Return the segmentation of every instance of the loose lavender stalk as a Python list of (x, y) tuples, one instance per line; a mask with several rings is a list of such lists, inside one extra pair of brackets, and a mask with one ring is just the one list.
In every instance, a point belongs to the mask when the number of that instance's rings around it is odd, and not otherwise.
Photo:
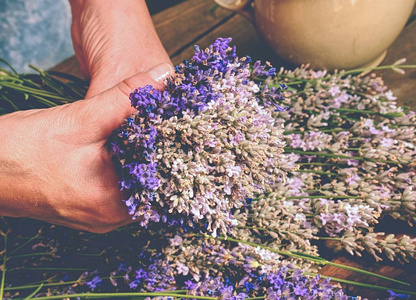
[[(396, 99), (384, 85), (381, 79), (372, 75), (364, 77), (358, 76), (350, 76), (348, 71), (333, 75), (304, 68), (300, 68), (293, 71), (281, 70), (275, 81), (265, 80), (270, 86), (280, 86), (279, 80), (292, 88), (295, 92), (287, 92), (283, 103), (292, 108), (287, 111), (274, 113), (276, 120), (285, 126), (288, 144), (292, 149), (285, 148), (301, 167), (301, 172), (295, 172), (290, 177), (288, 186), (280, 185), (276, 192), (263, 196), (267, 207), (276, 211), (286, 211), (288, 206), (300, 206), (295, 218), (303, 218), (313, 223), (307, 225), (316, 233), (323, 230), (332, 237), (339, 237), (342, 244), (348, 252), (358, 254), (365, 249), (379, 261), (378, 253), (383, 253), (390, 259), (398, 258), (404, 260), (413, 259), (416, 255), (415, 248), (416, 240), (405, 236), (401, 240), (382, 233), (372, 233), (373, 227), (388, 214), (396, 218), (408, 221), (410, 225), (416, 221), (415, 170), (415, 113), (397, 107)], [(249, 220), (251, 224), (267, 229), (269, 224), (264, 222), (265, 216), (273, 220), (273, 215), (262, 213)], [(272, 228), (278, 229), (288, 223), (294, 222), (294, 214), (274, 223)], [(293, 238), (286, 236), (287, 240), (293, 242)]]
[(0, 67), (0, 115), (19, 110), (50, 107), (71, 102), (80, 99), (84, 99), (89, 84), (83, 80), (67, 74), (59, 72), (41, 70), (32, 66), (31, 67), (40, 74), (18, 74), (9, 63), (0, 58), (0, 63), (4, 64), (8, 69)]
[[(312, 297), (309, 299), (348, 299), (340, 288), (329, 283), (329, 278), (323, 281), (314, 274), (310, 276), (303, 276), (301, 270), (293, 270), (283, 267), (277, 267), (266, 272), (254, 264), (254, 260), (244, 256), (235, 249), (236, 259), (220, 260), (227, 256), (216, 255), (214, 251), (226, 248), (216, 243), (204, 243), (202, 238), (196, 243), (183, 240), (179, 235), (173, 236), (171, 232), (160, 233), (160, 229), (150, 228), (141, 234), (139, 240), (125, 232), (109, 233), (106, 237), (93, 234), (89, 237), (82, 233), (50, 225), (44, 227), (42, 231), (43, 238), (26, 244), (21, 250), (51, 249), (55, 254), (53, 258), (46, 256), (41, 259), (37, 256), (25, 259), (12, 257), (12, 266), (18, 261), (22, 270), (26, 276), (39, 279), (39, 274), (50, 282), (48, 283), (29, 284), (20, 288), (14, 284), (10, 286), (11, 282), (18, 281), (19, 277), (11, 275), (17, 272), (10, 273), (6, 290), (6, 299), (22, 299), (25, 290), (32, 289), (31, 295), (41, 299), (52, 299), (86, 297), (96, 298), (113, 297), (146, 296), (150, 299), (163, 299), (167, 297), (183, 299), (221, 299), (225, 300), (252, 299), (275, 299), (275, 297)], [(83, 272), (76, 280), (67, 280), (80, 272), (67, 268), (67, 272), (52, 271), (47, 266), (55, 262), (63, 267), (81, 263), (72, 256), (86, 252), (91, 252), (91, 248), (100, 253), (107, 253), (104, 257), (106, 262), (99, 257), (91, 257), (85, 260), (85, 266), (98, 266), (100, 261), (104, 262), (99, 270)], [(192, 262), (187, 263), (182, 259), (191, 248), (192, 247), (200, 253), (194, 255), (194, 259), (205, 259), (206, 264), (212, 262), (207, 255), (216, 259), (217, 266), (211, 265), (214, 273), (209, 274), (207, 265), (197, 272), (191, 271)], [(22, 245), (16, 244), (18, 232), (10, 231), (12, 248), (7, 250), (11, 253)], [(31, 264), (35, 264), (40, 273), (27, 273)], [(115, 245), (111, 242), (113, 238), (124, 241), (122, 245)], [(156, 234), (158, 239), (148, 237)], [(19, 220), (11, 220), (20, 225)], [(81, 240), (76, 236), (84, 236)], [(241, 263), (240, 258), (247, 263)], [(20, 243), (26, 243), (23, 239)]]

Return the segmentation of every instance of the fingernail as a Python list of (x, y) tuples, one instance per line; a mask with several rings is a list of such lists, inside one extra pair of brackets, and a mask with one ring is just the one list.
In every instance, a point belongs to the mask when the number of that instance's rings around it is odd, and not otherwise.
[(157, 82), (163, 81), (165, 79), (173, 73), (173, 69), (171, 65), (167, 63), (162, 63), (160, 64), (155, 66), (148, 70), (147, 71), (148, 74)]

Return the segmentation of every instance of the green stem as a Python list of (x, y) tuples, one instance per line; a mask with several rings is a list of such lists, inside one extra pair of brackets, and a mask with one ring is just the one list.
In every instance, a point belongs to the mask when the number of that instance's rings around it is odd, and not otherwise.
[(51, 252), (40, 252), (42, 253), (23, 254), (14, 256), (10, 256), (10, 254), (8, 260), (16, 258), (22, 258), (27, 257), (38, 256), (53, 255)]
[(341, 238), (329, 237), (316, 237), (320, 240), (334, 240), (339, 241), (343, 240)]
[[(279, 197), (275, 197), (275, 199), (279, 199), (281, 200), (285, 199), (286, 200), (305, 199), (317, 199), (321, 198), (328, 199), (363, 199), (363, 197), (362, 196), (342, 195), (306, 195), (304, 196), (295, 196)], [(253, 200), (255, 199), (257, 198), (253, 198)]]
[(28, 243), (29, 242), (33, 240), (40, 240), (46, 238), (45, 236), (36, 235), (32, 237), (26, 236), (18, 236), (14, 237), (14, 239), (19, 240), (27, 240), (27, 242), (24, 242), (26, 243), (20, 246), (16, 249), (11, 252), (14, 253), (18, 249), (22, 247)]
[(380, 66), (376, 67), (362, 68), (354, 69), (338, 73), (339, 75), (343, 76), (351, 74), (361, 73), (369, 71), (381, 70), (398, 68), (403, 69), (415, 69), (416, 67), (416, 65), (388, 65), (386, 66)]
[(100, 252), (102, 253), (96, 253), (98, 254), (92, 253), (78, 253), (75, 255), (79, 256), (83, 256), (94, 257), (99, 257), (104, 253)]
[(29, 65), (29, 67), (33, 68), (35, 70), (40, 73), (40, 77), (41, 77), (45, 85), (52, 89), (55, 92), (59, 95), (64, 97), (69, 96), (67, 93), (68, 90), (76, 94), (78, 97), (83, 98), (85, 97), (85, 94), (65, 83), (52, 76), (47, 72), (37, 68), (33, 65)]
[(310, 193), (318, 192), (322, 192), (322, 190), (320, 189), (307, 189), (309, 190), (305, 190), (305, 192)]
[(332, 129), (321, 129), (317, 131), (318, 130), (306, 130), (300, 131), (302, 130), (294, 131), (285, 131), (284, 133), (285, 135), (294, 134), (302, 134), (310, 132), (324, 132), (329, 133), (334, 132), (338, 132), (349, 131), (346, 129), (338, 128), (334, 128)]
[[(89, 271), (84, 268), (56, 268), (50, 267), (48, 268), (19, 268), (18, 270), (33, 271)], [(18, 269), (15, 268), (13, 269), (8, 270), (10, 271), (14, 271)]]
[(317, 170), (305, 170), (299, 169), (292, 172), (308, 173), (312, 173), (322, 175), (334, 176), (338, 176), (338, 174), (330, 172), (321, 171)]
[(335, 116), (333, 117), (338, 117), (345, 120), (349, 120), (348, 121), (356, 123), (356, 122), (360, 122), (361, 120), (357, 118), (353, 118), (349, 116), (340, 114), (341, 115)]
[[(268, 228), (264, 228), (248, 226), (236, 226), (237, 228), (246, 229), (256, 230), (263, 231), (271, 231), (281, 235), (282, 233), (285, 234), (297, 234), (288, 231), (272, 229)], [(318, 239), (319, 239), (319, 237), (315, 237)]]
[(29, 67), (38, 72), (42, 77), (46, 76), (44, 71), (41, 69), (40, 69), (33, 65), (29, 64)]
[(346, 108), (339, 108), (337, 109), (333, 109), (333, 111), (342, 112), (346, 112), (362, 114), (379, 115), (387, 118), (402, 117), (404, 116), (403, 113), (389, 113), (383, 114), (376, 111), (367, 110), (363, 110)]
[(4, 300), (3, 299), (5, 284), (6, 271), (7, 271), (6, 267), (7, 255), (7, 238), (8, 234), (7, 231), (4, 235), (4, 243), (5, 241), (3, 260), (2, 271), (2, 275), (0, 287), (0, 300)]
[(307, 163), (297, 163), (297, 165), (304, 166), (314, 165), (315, 166), (335, 166), (335, 164), (327, 163), (311, 162)]
[(329, 153), (322, 152), (308, 151), (299, 150), (291, 148), (287, 148), (286, 146), (285, 151), (285, 153), (293, 153), (307, 155), (311, 155), (327, 157), (336, 158), (347, 159), (360, 160), (364, 160), (364, 158), (363, 157), (353, 156), (342, 155)]
[[(279, 234), (281, 233), (288, 234), (295, 234), (297, 233), (292, 233), (288, 231), (271, 229), (269, 228), (264, 228), (252, 226), (236, 226), (237, 228), (246, 229), (256, 230), (263, 231), (272, 231)], [(316, 236), (312, 237), (315, 238), (319, 240), (334, 240), (341, 241), (341, 238), (329, 237), (323, 237)]]
[[(70, 285), (78, 283), (80, 283), (80, 281), (78, 280), (73, 280), (75, 281), (60, 282), (43, 284), (43, 287), (53, 287), (57, 286)], [(33, 284), (29, 285), (20, 286), (12, 287), (6, 287), (5, 290), (6, 291), (22, 290), (35, 288), (39, 286), (38, 284)], [(115, 276), (111, 279), (117, 279), (124, 278), (124, 276)], [(104, 280), (109, 280), (110, 278), (111, 277), (105, 277), (101, 279)]]
[(11, 255), (13, 254), (26, 245), (32, 241), (38, 238), (40, 238), (40, 237), (39, 233), (34, 236), (29, 238), (29, 240), (28, 240), (18, 247), (13, 250), (10, 254)]
[(15, 111), (21, 110), (19, 108), (19, 107), (16, 106), (12, 100), (8, 99), (5, 95), (2, 94), (0, 95), (3, 100), (7, 102), (12, 106)]
[(289, 233), (289, 232), (281, 230), (277, 231), (279, 230), (264, 228), (249, 226), (236, 226), (237, 228), (246, 229), (256, 230), (265, 231), (272, 231), (280, 234), (281, 233)]
[(57, 103), (50, 101), (47, 99), (38, 95), (33, 95), (35, 94), (31, 95), (33, 97), (39, 100), (40, 100), (40, 102), (45, 104), (50, 107), (52, 107), (56, 106), (60, 104), (65, 104), (70, 102), (68, 100), (64, 101), (62, 99), (62, 103)]
[(8, 87), (9, 88), (23, 92), (30, 93), (30, 94), (42, 96), (47, 97), (54, 99), (60, 100), (69, 101), (69, 99), (64, 97), (58, 96), (52, 93), (44, 92), (40, 92), (42, 91), (33, 88), (27, 87), (23, 87), (19, 85), (13, 84), (6, 82), (0, 82), (0, 86)]
[(323, 77), (319, 78), (311, 79), (299, 79), (295, 77), (284, 75), (286, 74), (277, 74), (277, 77), (283, 77), (291, 79), (295, 79), (298, 81), (289, 82), (291, 81), (285, 81), (284, 83), (289, 86), (298, 84), (311, 83), (317, 82), (320, 81), (327, 81), (335, 77), (340, 76), (338, 77), (343, 77), (347, 75), (361, 73), (371, 71), (391, 69), (415, 69), (416, 65), (389, 65), (385, 66), (382, 66), (366, 68), (361, 68), (344, 71)]
[(367, 161), (383, 163), (390, 164), (400, 165), (403, 164), (399, 162), (386, 160), (372, 159), (367, 158), (358, 156), (351, 156), (335, 154), (323, 152), (306, 151), (294, 149), (292, 148), (285, 148), (285, 153), (293, 153), (307, 155), (311, 155), (327, 157), (336, 158), (346, 159), (350, 159), (362, 161)]
[[(357, 282), (344, 279), (342, 279), (334, 277), (322, 275), (319, 276), (324, 279), (328, 278), (332, 281), (362, 287), (387, 291), (388, 290), (395, 291), (393, 292), (400, 293), (410, 295), (416, 295), (416, 292), (409, 291), (396, 289), (392, 288), (375, 285)], [(316, 277), (316, 274), (309, 272), (303, 272), (304, 275), (312, 276)]]
[(18, 75), (17, 71), (15, 70), (11, 64), (10, 64), (5, 60), (1, 58), (0, 57), (0, 62), (6, 65), (6, 66), (10, 68), (10, 69), (14, 74)]
[(289, 82), (285, 82), (285, 84), (289, 86), (299, 84), (301, 84), (306, 83), (311, 81), (309, 80), (298, 80), (300, 81)]
[(41, 290), (44, 285), (42, 282), (30, 295), (25, 298), (25, 300), (31, 299), (32, 298)]
[[(324, 259), (320, 257), (316, 257), (309, 255), (301, 253), (296, 253), (289, 251), (284, 251), (272, 248), (264, 245), (246, 241), (236, 239), (229, 237), (224, 237), (220, 236), (215, 238), (215, 239), (223, 241), (227, 241), (239, 243), (255, 247), (259, 247), (272, 252), (282, 255), (294, 258), (297, 258), (314, 262), (319, 265), (323, 265), (323, 266), (327, 265), (359, 273), (397, 283), (408, 286), (411, 285), (408, 283), (404, 282), (391, 278), (371, 272), (367, 271), (357, 268), (341, 264), (332, 262)], [(213, 238), (212, 236), (195, 234), (195, 236), (201, 236), (207, 238)]]

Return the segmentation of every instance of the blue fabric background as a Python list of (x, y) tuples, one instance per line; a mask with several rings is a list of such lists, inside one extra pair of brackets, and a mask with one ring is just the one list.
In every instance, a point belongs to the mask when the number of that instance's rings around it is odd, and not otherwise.
[(20, 72), (26, 72), (32, 70), (28, 67), (28, 63), (44, 69), (50, 68), (65, 59), (74, 54), (70, 35), (71, 17), (70, 5), (67, 0), (0, 0), (0, 57), (7, 60)]

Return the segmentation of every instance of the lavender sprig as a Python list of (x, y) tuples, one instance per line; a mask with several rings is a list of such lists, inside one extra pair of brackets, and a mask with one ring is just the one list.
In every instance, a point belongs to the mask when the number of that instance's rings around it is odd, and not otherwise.
[[(408, 221), (410, 225), (415, 222), (415, 183), (413, 179), (415, 172), (415, 113), (399, 108), (392, 93), (384, 85), (381, 79), (373, 75), (365, 76), (350, 76), (348, 71), (332, 75), (302, 67), (293, 71), (281, 71), (277, 76), (276, 81), (266, 80), (269, 85), (276, 86), (284, 82), (291, 87), (292, 92), (286, 92), (283, 103), (290, 108), (288, 112), (275, 112), (276, 120), (285, 126), (289, 148), (285, 148), (301, 167), (299, 171), (291, 174), (289, 181), (296, 183), (295, 187), (282, 185), (273, 193), (263, 196), (268, 206), (275, 211), (287, 210), (288, 205), (300, 205), (296, 219), (303, 215), (310, 223), (311, 230), (323, 231), (331, 237), (339, 237), (342, 244), (349, 253), (360, 254), (364, 249), (380, 261), (379, 253), (383, 253), (391, 260), (397, 258), (405, 261), (415, 258), (415, 250), (416, 240), (407, 236), (403, 237), (405, 246), (401, 245), (400, 239), (381, 233), (372, 233), (374, 226), (389, 214), (394, 218)], [(272, 228), (278, 228), (295, 221), (293, 215), (284, 220), (280, 220)], [(255, 227), (264, 222), (256, 217), (250, 221)], [(288, 241), (294, 242), (294, 238), (286, 237)]]

